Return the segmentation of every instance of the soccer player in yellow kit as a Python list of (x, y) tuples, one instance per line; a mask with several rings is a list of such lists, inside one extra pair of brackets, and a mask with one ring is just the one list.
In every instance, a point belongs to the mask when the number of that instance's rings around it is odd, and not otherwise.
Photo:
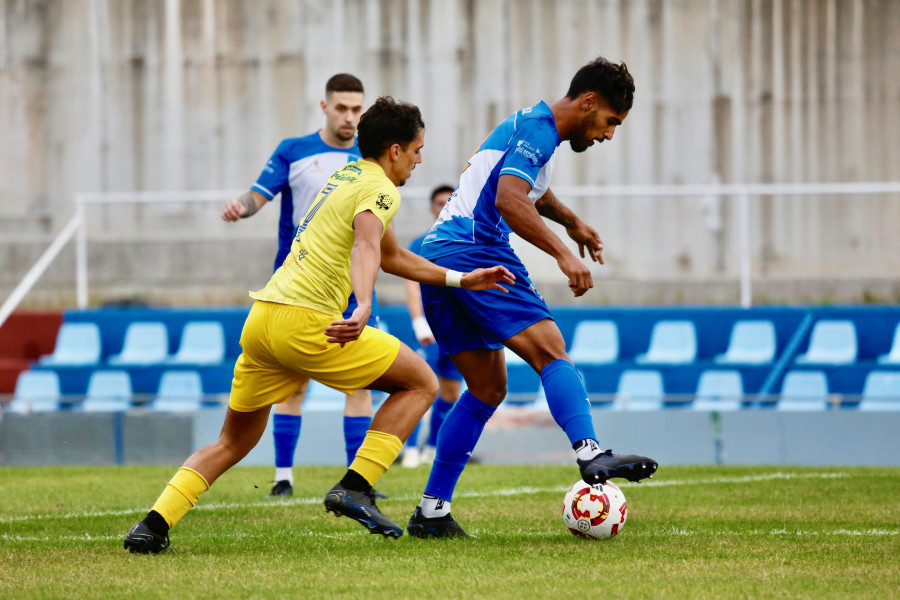
[[(403, 529), (378, 511), (371, 488), (397, 457), (402, 445), (437, 395), (437, 379), (426, 363), (395, 337), (366, 325), (371, 309), (373, 289), (379, 266), (389, 273), (431, 285), (451, 285), (473, 290), (507, 290), (499, 282), (512, 285), (515, 277), (502, 266), (462, 273), (442, 268), (400, 247), (390, 223), (401, 203), (397, 187), (403, 185), (421, 159), (425, 128), (418, 107), (388, 98), (380, 98), (361, 117), (358, 130), (362, 161), (348, 164), (332, 175), (299, 225), (289, 255), (264, 289), (250, 295), (255, 299), (241, 335), (242, 352), (235, 366), (230, 403), (219, 439), (191, 455), (167, 485), (149, 513), (127, 533), (123, 546), (131, 552), (157, 553), (169, 547), (168, 532), (221, 474), (238, 462), (255, 446), (265, 429), (272, 404), (283, 401), (308, 377), (345, 393), (364, 388), (386, 391), (390, 394), (374, 416), (371, 427), (346, 474), (325, 497), (326, 510), (355, 519), (374, 533), (399, 538)], [(352, 288), (359, 304), (348, 319), (341, 318)]]

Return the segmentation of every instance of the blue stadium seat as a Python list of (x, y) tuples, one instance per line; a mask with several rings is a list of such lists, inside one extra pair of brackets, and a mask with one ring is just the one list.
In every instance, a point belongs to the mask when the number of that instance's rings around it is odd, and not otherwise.
[(700, 376), (693, 406), (694, 410), (709, 411), (727, 411), (740, 409), (743, 396), (743, 384), (740, 372), (735, 370), (706, 370)]
[(652, 331), (649, 347), (647, 353), (636, 356), (636, 362), (644, 364), (683, 364), (695, 362), (697, 351), (697, 339), (695, 327), (691, 321), (673, 320), (665, 320), (655, 324)]
[(63, 323), (59, 330), (53, 354), (42, 356), (39, 361), (41, 365), (56, 366), (74, 366), (95, 365), (99, 363), (101, 356), (101, 340), (99, 328), (95, 323), (81, 322), (77, 323)]
[(819, 411), (828, 409), (828, 386), (825, 373), (821, 371), (806, 371), (794, 370), (787, 373), (784, 378), (779, 400), (776, 405), (776, 410), (791, 411)]
[(758, 320), (743, 320), (735, 323), (731, 333), (729, 344), (725, 353), (715, 357), (715, 362), (722, 364), (765, 364), (773, 362), (776, 352), (776, 340), (774, 324), (770, 321)]
[(517, 354), (507, 347), (504, 346), (503, 350), (504, 352), (505, 360), (507, 365), (524, 365), (528, 363), (523, 359)]
[(592, 365), (612, 363), (617, 361), (619, 356), (619, 340), (617, 327), (615, 322), (607, 320), (586, 320), (578, 323), (575, 328), (572, 346), (568, 353), (573, 363), (579, 366), (584, 365)]
[(128, 410), (131, 406), (132, 390), (131, 380), (127, 371), (117, 370), (98, 370), (93, 372), (89, 380), (86, 397), (81, 405), (81, 410), (87, 412), (120, 412)]
[(862, 411), (900, 411), (900, 371), (871, 371), (867, 376), (865, 381), (861, 399), (858, 409)]
[(21, 413), (34, 412), (48, 412), (58, 410), (61, 393), (59, 377), (55, 371), (42, 370), (38, 371), (24, 371), (19, 374), (16, 384), (12, 402), (7, 407), (8, 411)]
[(203, 394), (201, 377), (197, 371), (189, 370), (170, 370), (162, 373), (156, 398), (151, 404), (151, 408), (156, 411), (167, 412), (190, 411), (199, 410), (202, 406)]
[(816, 323), (811, 334), (808, 348), (806, 353), (795, 358), (798, 364), (850, 364), (856, 361), (857, 355), (857, 340), (855, 327), (852, 321), (846, 320), (823, 320)]
[(168, 356), (168, 334), (165, 324), (158, 322), (136, 322), (130, 324), (126, 330), (123, 346), (121, 353), (109, 358), (108, 362), (113, 365), (148, 365), (165, 363)]
[(185, 324), (178, 351), (168, 361), (173, 364), (186, 364), (211, 365), (223, 362), (225, 355), (225, 342), (224, 329), (220, 321), (191, 321)]
[(664, 392), (662, 376), (660, 372), (655, 370), (626, 370), (621, 373), (618, 383), (616, 398), (614, 404), (614, 409), (631, 411), (648, 410), (660, 410), (663, 406)]
[(346, 394), (311, 379), (303, 404), (303, 411), (343, 411), (346, 400)]
[(900, 365), (900, 322), (898, 322), (894, 332), (892, 345), (888, 354), (883, 355), (878, 358), (878, 362), (882, 364), (893, 364)]

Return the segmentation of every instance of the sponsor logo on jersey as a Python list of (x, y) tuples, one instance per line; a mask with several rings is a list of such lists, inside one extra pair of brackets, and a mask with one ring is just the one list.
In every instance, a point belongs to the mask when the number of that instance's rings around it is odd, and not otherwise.
[(520, 154), (535, 165), (541, 165), (541, 154), (540, 149), (532, 147), (526, 140), (519, 140), (513, 153)]
[(388, 194), (379, 194), (379, 195), (376, 201), (376, 206), (383, 210), (388, 210), (392, 206), (393, 200)]

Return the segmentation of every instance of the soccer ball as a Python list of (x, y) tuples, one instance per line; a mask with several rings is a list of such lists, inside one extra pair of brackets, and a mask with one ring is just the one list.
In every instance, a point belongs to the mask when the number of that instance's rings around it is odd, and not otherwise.
[(589, 484), (579, 480), (568, 491), (563, 502), (563, 518), (569, 531), (577, 536), (590, 539), (602, 539), (611, 538), (621, 531), (627, 517), (627, 508), (625, 496), (621, 489), (613, 483)]

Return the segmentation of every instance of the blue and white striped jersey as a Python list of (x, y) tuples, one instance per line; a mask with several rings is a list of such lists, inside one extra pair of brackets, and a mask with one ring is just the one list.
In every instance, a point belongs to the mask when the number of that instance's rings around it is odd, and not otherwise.
[(534, 202), (541, 198), (548, 188), (558, 147), (561, 141), (550, 107), (544, 101), (513, 114), (496, 127), (471, 157), (461, 175), (459, 185), (425, 238), (421, 250), (422, 256), (431, 259), (460, 252), (467, 252), (475, 246), (509, 245), (510, 228), (501, 216), (495, 206), (498, 182), (501, 175), (509, 174), (525, 179), (532, 187), (528, 197)]
[(298, 224), (302, 220), (318, 193), (332, 174), (347, 163), (358, 160), (361, 156), (356, 142), (351, 148), (335, 148), (325, 143), (319, 133), (315, 132), (307, 136), (286, 139), (281, 142), (267, 163), (252, 189), (263, 195), (271, 201), (277, 194), (281, 193), (281, 210), (279, 224), (279, 254), (275, 264), (277, 268), (290, 250), (294, 232)]

